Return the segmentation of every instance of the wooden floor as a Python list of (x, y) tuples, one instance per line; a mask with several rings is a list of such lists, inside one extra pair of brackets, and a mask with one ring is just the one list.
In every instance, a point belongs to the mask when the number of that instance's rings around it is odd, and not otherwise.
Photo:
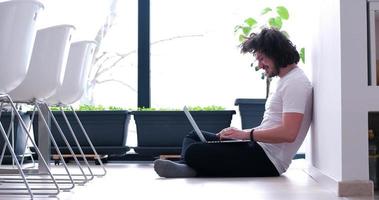
[[(85, 200), (104, 200), (133, 199), (154, 200), (158, 199), (171, 200), (201, 200), (205, 199), (210, 200), (235, 200), (239, 199), (254, 200), (340, 200), (366, 200), (372, 198), (339, 198), (332, 192), (326, 188), (322, 187), (303, 171), (305, 162), (301, 160), (296, 160), (288, 171), (280, 177), (270, 178), (200, 178), (170, 179), (160, 178), (155, 174), (151, 162), (141, 163), (111, 163), (105, 164), (109, 174), (101, 178), (96, 178), (90, 182), (83, 186), (78, 186), (69, 192), (62, 192), (56, 197), (45, 197), (37, 196), (33, 199)], [(28, 197), (0, 196), (0, 199), (14, 200), (19, 199), (29, 199)]]

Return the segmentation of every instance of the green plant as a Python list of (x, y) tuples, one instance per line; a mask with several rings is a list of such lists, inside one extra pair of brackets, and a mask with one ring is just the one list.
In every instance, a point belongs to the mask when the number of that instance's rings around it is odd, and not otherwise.
[[(107, 107), (100, 105), (91, 105), (83, 104), (79, 106), (79, 108), (74, 109), (77, 111), (106, 111), (104, 110), (110, 111), (123, 110), (127, 110), (124, 108), (115, 106), (111, 106)], [(60, 107), (53, 106), (49, 108), (53, 111), (60, 111)], [(64, 111), (68, 111), (71, 109), (64, 107), (63, 109)]]
[[(51, 111), (60, 111), (60, 107), (56, 106), (51, 106), (49, 107)], [(69, 111), (70, 109), (66, 107), (63, 107), (64, 112), (65, 111)]]
[[(243, 43), (252, 33), (257, 32), (262, 29), (266, 27), (275, 28), (280, 31), (289, 38), (288, 32), (282, 29), (284, 22), (288, 20), (290, 16), (288, 10), (285, 6), (278, 6), (274, 8), (270, 7), (266, 7), (262, 9), (259, 17), (250, 17), (244, 20), (242, 24), (235, 26), (234, 32), (238, 35), (238, 39), (240, 43)], [(266, 77), (264, 73), (261, 74), (261, 79), (266, 79), (266, 98), (268, 98), (271, 79), (272, 78)], [(299, 52), (302, 63), (305, 63), (305, 48), (301, 48)], [(253, 62), (250, 67), (254, 67), (255, 71), (259, 71), (259, 67)]]
[(122, 107), (112, 106), (107, 107), (100, 105), (91, 105), (83, 104), (85, 105), (80, 105), (78, 110), (81, 111), (105, 111), (103, 110), (111, 111), (122, 110), (126, 110), (126, 109)]
[[(225, 110), (225, 108), (221, 106), (211, 105), (209, 106), (191, 106), (187, 108), (191, 111), (216, 111)], [(182, 109), (163, 108), (149, 108), (141, 107), (136, 110), (138, 111), (182, 111)]]
[(191, 107), (190, 105), (189, 110), (192, 111), (216, 111), (225, 110), (225, 108), (221, 106), (218, 106), (212, 105), (210, 106), (204, 106), (206, 107), (197, 106)]
[(140, 107), (136, 109), (138, 110), (136, 111), (179, 111), (179, 109), (165, 108), (150, 108)]
[(116, 106), (109, 106), (108, 109), (109, 110), (113, 111), (122, 110), (127, 110), (125, 108)]
[(78, 110), (81, 111), (102, 111), (107, 109), (104, 106), (100, 105), (91, 105), (83, 104), (85, 105), (80, 105)]

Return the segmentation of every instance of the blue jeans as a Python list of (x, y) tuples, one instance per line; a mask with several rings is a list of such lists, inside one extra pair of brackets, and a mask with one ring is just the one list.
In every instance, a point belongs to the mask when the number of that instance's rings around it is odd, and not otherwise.
[[(183, 162), (194, 169), (200, 177), (265, 177), (278, 176), (280, 175), (259, 144), (255, 142), (233, 143), (202, 143), (199, 138), (193, 130), (191, 133), (187, 135), (183, 141), (181, 157)], [(202, 131), (207, 141), (213, 141), (220, 139), (213, 133)]]

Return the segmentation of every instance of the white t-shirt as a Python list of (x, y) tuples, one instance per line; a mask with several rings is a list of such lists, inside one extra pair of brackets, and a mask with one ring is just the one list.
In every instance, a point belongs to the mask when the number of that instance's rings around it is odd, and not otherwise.
[(281, 125), (282, 121), (282, 114), (292, 112), (305, 114), (304, 115), (301, 126), (297, 137), (293, 143), (277, 143), (275, 144), (259, 142), (258, 143), (263, 149), (280, 174), (284, 173), (288, 168), (294, 156), (304, 140), (308, 131), (312, 118), (312, 85), (304, 73), (300, 68), (296, 67), (290, 71), (283, 77), (278, 80), (276, 89), (269, 96), (266, 103), (266, 108), (262, 122), (255, 130), (275, 127)]

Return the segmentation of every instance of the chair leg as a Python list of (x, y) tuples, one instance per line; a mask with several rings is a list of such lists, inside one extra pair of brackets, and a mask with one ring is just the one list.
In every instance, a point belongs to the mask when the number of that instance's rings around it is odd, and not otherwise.
[(100, 157), (97, 152), (95, 148), (84, 127), (76, 113), (72, 106), (69, 106), (75, 117), (82, 131), (82, 132), (86, 138), (86, 139), (95, 155), (95, 156), (103, 170), (103, 173), (101, 174), (94, 174), (97, 176), (105, 176), (107, 172), (104, 166), (102, 161), (101, 161)]
[[(12, 123), (14, 119), (14, 115), (12, 110), (11, 119), (11, 123), (9, 125), (7, 133), (7, 137), (8, 139), (10, 135), (13, 128), (13, 123)], [(0, 158), (0, 166), (2, 165), (3, 159), (5, 156), (5, 150), (6, 152), (7, 145), (4, 145)], [(14, 167), (14, 162), (12, 159), (12, 163)], [(13, 141), (12, 143), (12, 147), (14, 147)], [(3, 111), (0, 111), (0, 115), (2, 112)], [(14, 141), (14, 138), (13, 139)]]
[[(74, 154), (71, 147), (68, 142), (66, 138), (60, 128), (54, 116), (50, 110), (51, 109), (46, 109), (48, 110), (48, 114), (51, 115), (54, 122), (60, 132), (63, 139), (70, 150), (72, 155), (74, 158), (82, 173), (82, 174), (79, 175), (85, 177), (81, 179), (75, 178), (77, 179), (71, 178), (76, 175), (75, 174), (71, 174), (69, 171), (62, 155), (51, 132), (51, 130), (47, 123), (45, 118), (41, 114), (41, 109), (38, 105), (38, 101), (34, 101), (34, 108), (32, 116), (32, 120), (33, 122), (36, 108), (41, 118), (41, 120), (48, 131), (48, 136), (51, 140), (53, 143), (54, 147), (57, 151), (61, 161), (63, 164), (67, 173), (68, 174), (59, 174), (55, 173), (52, 175), (57, 176), (69, 176), (69, 179), (61, 178), (57, 178), (58, 183), (68, 183), (66, 182), (70, 180), (71, 186), (70, 188), (65, 188), (61, 187), (61, 189), (65, 189), (66, 190), (71, 189), (74, 187), (74, 183), (84, 184), (84, 183), (88, 182), (88, 180), (83, 169), (82, 168), (77, 158)], [(34, 181), (31, 183), (40, 183), (46, 179), (36, 178), (38, 179), (31, 179)], [(47, 107), (48, 108), (46, 104), (42, 103), (42, 105)], [(24, 148), (26, 148), (26, 144), (24, 144)], [(29, 129), (31, 128), (29, 125)]]
[(77, 146), (79, 151), (85, 162), (90, 173), (91, 178), (90, 179), (91, 181), (94, 177), (94, 175), (93, 173), (86, 157), (83, 151), (79, 142), (73, 129), (72, 128), (71, 124), (70, 124), (68, 119), (62, 107), (60, 105), (60, 110), (62, 115), (65, 120), (67, 126), (75, 142), (76, 146)]
[[(36, 108), (41, 117), (41, 121), (42, 121), (45, 127), (48, 131), (48, 136), (51, 140), (52, 141), (54, 146), (58, 153), (67, 173), (68, 174), (52, 174), (55, 176), (63, 175), (65, 176), (69, 176), (69, 179), (59, 178), (55, 179), (57, 180), (57, 183), (70, 184), (71, 184), (71, 187), (61, 187), (61, 189), (65, 190), (69, 190), (74, 188), (75, 184), (71, 174), (69, 171), (67, 166), (63, 158), (63, 157), (57, 148), (56, 142), (53, 136), (52, 135), (51, 130), (47, 123), (45, 118), (41, 114), (41, 110), (39, 106), (38, 107), (38, 102), (35, 101), (34, 103), (34, 107), (31, 119), (34, 120), (35, 112)], [(37, 183), (41, 184), (42, 183), (46, 183), (46, 179), (42, 178), (30, 178), (30, 183)], [(77, 182), (80, 183), (86, 182), (86, 179), (79, 179), (83, 182)], [(7, 179), (14, 181), (18, 179)], [(29, 126), (29, 130), (31, 127), (32, 126)], [(28, 175), (32, 175), (34, 174), (30, 174)], [(26, 147), (25, 145), (24, 148)], [(54, 144), (55, 142), (55, 146)]]
[(63, 188), (63, 189), (67, 189), (69, 190), (74, 188), (75, 186), (75, 184), (70, 172), (68, 169), (68, 168), (65, 161), (64, 160), (63, 156), (60, 151), (58, 146), (54, 138), (47, 122), (46, 121), (45, 117), (44, 117), (38, 104), (38, 102), (35, 102), (35, 105), (39, 114), (39, 117), (43, 123), (46, 128), (51, 141), (58, 154), (68, 176), (71, 184), (71, 187), (67, 188)]
[[(85, 173), (72, 148), (62, 130), (60, 126), (55, 117), (50, 109), (48, 109), (48, 111), (49, 113), (61, 136), (69, 150), (71, 154), (71, 155), (74, 159), (80, 170), (82, 174), (79, 176), (83, 176), (84, 178), (83, 184), (88, 182), (88, 181), (93, 179), (93, 176), (91, 171), (92, 178), (88, 179), (86, 174)], [(88, 163), (85, 157), (83, 157), (86, 163), (88, 167)], [(76, 138), (74, 135), (74, 139), (76, 140)], [(47, 104), (44, 105), (47, 106)], [(84, 154), (81, 155), (84, 156)], [(72, 175), (74, 175), (73, 173)]]
[[(27, 190), (29, 195), (30, 195), (31, 199), (33, 199), (33, 194), (30, 187), (28, 182), (22, 169), (18, 161), (10, 142), (7, 136), (3, 127), (2, 123), (0, 121), (0, 131), (8, 148), (10, 152), (12, 157), (16, 164), (18, 171), (20, 174), (22, 178)], [(5, 193), (0, 193), (3, 195), (11, 195), (18, 194), (16, 195), (23, 194), (24, 193), (3, 192)], [(3, 190), (8, 191), (13, 189), (11, 188), (0, 188), (0, 190)]]
[[(11, 143), (13, 150), (15, 146), (14, 141), (15, 143), (14, 130), (14, 120), (11, 120), (10, 123), (11, 141)], [(11, 119), (14, 119), (14, 113), (12, 109), (11, 114)], [(12, 158), (12, 166), (16, 165), (15, 164), (14, 160)]]
[[(35, 113), (35, 107), (33, 107), (32, 119), (31, 117), (30, 122), (28, 129), (29, 133), (31, 131), (32, 125), (34, 123), (32, 123), (34, 119)], [(28, 137), (25, 141), (23, 149), (23, 152), (25, 152), (27, 148), (28, 139)], [(21, 162), (21, 166), (24, 162), (24, 157), (26, 156), (22, 156)], [(34, 161), (33, 156), (31, 156), (32, 160), (33, 160), (33, 164), (35, 164)]]
[[(44, 159), (36, 144), (32, 139), (31, 135), (26, 126), (19, 113), (18, 113), (16, 108), (12, 100), (9, 95), (5, 94), (1, 94), (3, 95), (0, 95), (1, 98), (5, 98), (6, 103), (7, 102), (11, 105), (11, 109), (16, 113), (16, 117), (19, 122), (19, 123), (29, 139), (30, 139), (33, 146), (34, 147), (37, 154), (41, 160), (43, 165), (47, 168), (47, 175), (50, 177), (53, 184), (54, 188), (45, 188), (47, 187), (41, 188), (31, 188), (32, 190), (51, 191), (56, 191), (54, 192), (36, 192), (32, 194), (37, 195), (57, 195), (60, 193), (60, 189), (56, 181), (49, 168), (47, 163)], [(17, 190), (21, 188), (19, 188), (12, 188), (12, 190)], [(7, 142), (7, 146), (11, 147), (9, 142)], [(0, 190), (5, 190), (8, 188), (0, 188)], [(5, 131), (1, 133), (5, 135)], [(21, 194), (19, 193), (12, 193), (15, 194)], [(21, 167), (20, 165), (20, 168), (22, 171)]]

